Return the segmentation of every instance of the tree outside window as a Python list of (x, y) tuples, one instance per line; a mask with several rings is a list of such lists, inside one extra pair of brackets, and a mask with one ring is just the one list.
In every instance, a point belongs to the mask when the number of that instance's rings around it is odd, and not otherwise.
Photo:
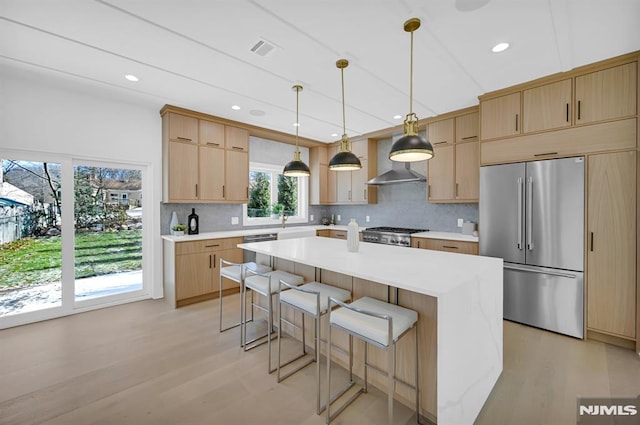
[[(284, 212), (285, 216), (306, 220), (306, 209), (300, 204), (306, 200), (306, 194), (302, 194), (301, 188), (306, 186), (300, 186), (300, 178), (281, 175), (282, 168), (278, 166), (252, 164), (250, 169), (249, 182), (249, 200), (247, 205), (245, 218), (256, 224), (260, 223), (267, 224), (271, 220), (276, 220)], [(255, 219), (264, 219), (259, 221)]]

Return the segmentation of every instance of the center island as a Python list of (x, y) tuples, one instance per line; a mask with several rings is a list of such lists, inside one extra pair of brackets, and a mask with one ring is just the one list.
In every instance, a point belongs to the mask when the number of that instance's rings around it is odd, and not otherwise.
[[(360, 242), (359, 252), (348, 252), (346, 241), (321, 237), (302, 238), (239, 244), (239, 248), (262, 254), (277, 268), (303, 275), (306, 281), (314, 280), (351, 290), (354, 300), (364, 296), (369, 296), (398, 304), (418, 312), (421, 414), (440, 425), (460, 425), (473, 424), (500, 375), (503, 367), (503, 264), (501, 259), (379, 244)], [(413, 338), (402, 338), (398, 345), (396, 376), (408, 382), (413, 382)], [(412, 393), (402, 386), (397, 384), (395, 398), (411, 407)], [(354, 372), (361, 377), (363, 346), (354, 345)], [(386, 389), (383, 379), (376, 380), (378, 374), (370, 374), (370, 383)], [(370, 356), (370, 362), (384, 365), (384, 353)]]

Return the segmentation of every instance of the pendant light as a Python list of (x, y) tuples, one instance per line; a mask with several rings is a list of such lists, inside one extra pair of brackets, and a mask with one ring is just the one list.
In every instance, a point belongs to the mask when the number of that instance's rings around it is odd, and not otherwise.
[(404, 24), (404, 30), (411, 33), (410, 91), (410, 112), (406, 116), (404, 123), (404, 136), (396, 141), (393, 145), (389, 154), (389, 158), (394, 161), (405, 162), (411, 162), (427, 160), (433, 157), (434, 153), (431, 143), (418, 135), (418, 119), (412, 108), (413, 100), (413, 32), (419, 28), (421, 23), (418, 18), (414, 18), (407, 20)]
[(351, 152), (351, 144), (346, 133), (345, 106), (344, 95), (344, 70), (348, 65), (348, 61), (345, 59), (339, 59), (336, 63), (336, 67), (341, 70), (342, 90), (342, 104), (343, 126), (343, 133), (340, 145), (339, 152), (331, 158), (329, 165), (329, 169), (336, 171), (351, 171), (361, 169), (362, 167), (361, 163), (357, 156)]
[(299, 93), (304, 88), (300, 85), (295, 85), (291, 88), (296, 92), (296, 124), (295, 122), (296, 130), (296, 150), (294, 153), (294, 159), (285, 165), (283, 173), (285, 176), (296, 177), (302, 177), (310, 175), (310, 170), (307, 164), (304, 163), (301, 159), (298, 142), (299, 116)]

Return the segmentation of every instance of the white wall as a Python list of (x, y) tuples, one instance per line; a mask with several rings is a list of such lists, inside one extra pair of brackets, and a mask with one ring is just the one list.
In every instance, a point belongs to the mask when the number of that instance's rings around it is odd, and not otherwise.
[(159, 222), (161, 195), (161, 122), (159, 110), (163, 103), (155, 99), (147, 99), (138, 95), (139, 103), (129, 103), (124, 100), (128, 94), (124, 90), (97, 86), (93, 83), (62, 76), (58, 79), (29, 72), (19, 73), (7, 68), (0, 68), (0, 150), (32, 151), (71, 156), (78, 159), (101, 160), (146, 165), (148, 175), (144, 183), (152, 186), (145, 194), (145, 228), (150, 229), (151, 240), (147, 251), (145, 277), (150, 273), (151, 295), (155, 298), (162, 297), (162, 247)]

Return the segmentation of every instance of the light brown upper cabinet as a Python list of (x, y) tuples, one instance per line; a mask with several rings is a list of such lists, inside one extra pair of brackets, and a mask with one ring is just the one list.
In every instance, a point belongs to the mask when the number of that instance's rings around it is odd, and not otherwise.
[(471, 202), (478, 202), (479, 198), (479, 145), (476, 141), (475, 143), (463, 143), (455, 145), (455, 199), (459, 201), (463, 200)]
[(191, 143), (198, 144), (198, 120), (199, 119), (170, 112), (168, 115), (168, 122), (169, 132), (168, 136), (169, 140), (174, 141), (188, 142)]
[(636, 338), (636, 199), (637, 195), (636, 178), (636, 151), (621, 152), (593, 155), (588, 158), (587, 261), (587, 328), (631, 339)]
[(454, 170), (454, 145), (446, 146), (434, 147), (434, 156), (428, 162), (428, 199), (430, 202), (439, 201), (445, 201), (454, 199), (454, 184), (453, 180)]
[(225, 150), (206, 146), (199, 146), (198, 169), (200, 179), (199, 194), (199, 199), (203, 201), (221, 201), (225, 199), (224, 193), (225, 177)]
[(249, 171), (249, 132), (245, 129), (228, 126), (209, 120), (167, 111), (165, 106), (162, 113), (163, 125), (163, 202), (214, 202), (242, 203), (248, 201)]
[(455, 140), (454, 135), (454, 118), (444, 120), (432, 122), (428, 124), (428, 139), (432, 145), (432, 146), (437, 147), (445, 145), (449, 145), (453, 144)]
[(571, 110), (572, 80), (570, 79), (559, 81), (523, 91), (523, 129), (524, 133), (566, 127), (571, 125)]
[(199, 143), (202, 145), (206, 145), (212, 147), (225, 148), (225, 125), (214, 122), (205, 120), (198, 120), (199, 128)]
[(484, 140), (517, 135), (521, 133), (521, 117), (520, 110), (521, 96), (520, 92), (502, 96), (492, 99), (481, 101), (481, 139)]
[(479, 161), (478, 130), (478, 112), (467, 113), (459, 112), (461, 115), (438, 121), (430, 122), (427, 127), (429, 140), (438, 140), (440, 144), (434, 146), (434, 157), (428, 161), (428, 183), (427, 200), (432, 203), (478, 202), (479, 193)]
[[(332, 171), (328, 169), (328, 163), (338, 151), (338, 146), (326, 147), (314, 147), (310, 149), (309, 163), (311, 172), (310, 181), (310, 204), (365, 204), (377, 202), (377, 189), (365, 183), (377, 174), (377, 142), (372, 139), (352, 141), (352, 152), (360, 159), (362, 166), (361, 170), (351, 171)], [(369, 153), (371, 151), (371, 160)]]
[(478, 141), (479, 137), (479, 119), (478, 114), (476, 111), (475, 113), (467, 114), (455, 117), (455, 139), (456, 143), (463, 143), (467, 142)]
[(581, 124), (636, 115), (637, 71), (637, 62), (630, 63), (579, 76), (575, 78), (576, 118), (576, 124)]
[(226, 150), (225, 155), (225, 177), (224, 196), (226, 201), (238, 203), (239, 202), (247, 202), (249, 195), (249, 163), (248, 152), (231, 150)]
[(248, 152), (249, 148), (249, 134), (248, 130), (240, 128), (228, 126), (225, 126), (225, 145), (226, 149), (236, 150), (241, 151)]
[(179, 201), (193, 201), (198, 199), (198, 169), (196, 165), (198, 162), (198, 147), (188, 142), (177, 142), (169, 141), (167, 144), (167, 155), (171, 160), (167, 161), (165, 172), (168, 183), (166, 187), (169, 199)]

